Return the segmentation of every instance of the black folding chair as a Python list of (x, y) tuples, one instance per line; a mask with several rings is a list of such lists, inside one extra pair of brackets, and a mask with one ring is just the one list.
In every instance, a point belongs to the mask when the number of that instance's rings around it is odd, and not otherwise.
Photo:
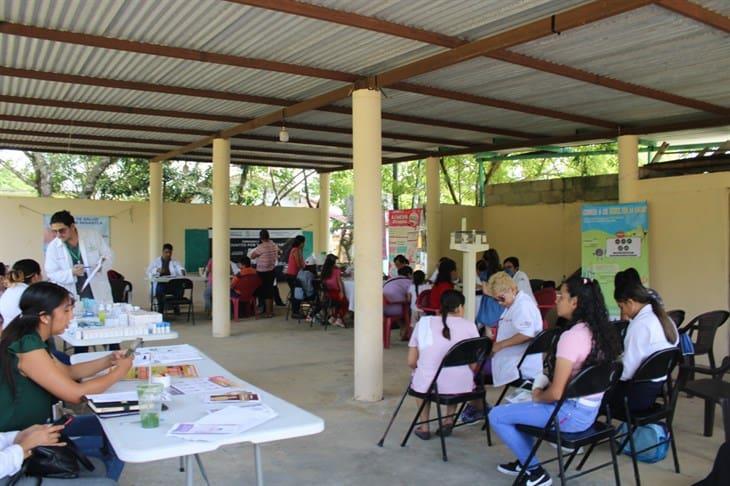
[[(520, 424), (515, 425), (519, 431), (531, 435), (537, 439), (525, 463), (529, 465), (543, 441), (551, 442), (557, 444), (557, 457), (541, 463), (541, 465), (557, 460), (559, 465), (559, 477), (563, 485), (570, 479), (574, 479), (611, 465), (613, 466), (616, 485), (620, 485), (620, 480), (616, 448), (613, 439), (617, 431), (611, 423), (611, 409), (607, 406), (607, 418), (605, 422), (597, 420), (591, 427), (582, 432), (570, 433), (561, 432), (558, 417), (558, 413), (567, 399), (576, 399), (582, 397), (610, 391), (619, 379), (623, 368), (622, 364), (618, 362), (610, 362), (585, 368), (569, 382), (562, 397), (557, 403), (553, 412), (544, 427), (539, 427)], [(596, 466), (592, 468), (569, 477), (564, 474), (581, 447), (595, 444), (606, 441), (610, 444), (611, 461)], [(520, 472), (513, 484), (519, 485), (527, 472), (526, 466)], [(573, 449), (565, 463), (563, 454), (563, 448)]]
[[(640, 477), (638, 468), (637, 455), (656, 448), (667, 443), (671, 445), (675, 469), (678, 474), (680, 470), (672, 425), (678, 392), (678, 388), (672, 379), (672, 373), (681, 359), (681, 351), (674, 346), (654, 353), (647, 357), (641, 364), (635, 373), (633, 378), (627, 382), (627, 394), (624, 398), (624, 407), (613, 411), (613, 418), (625, 422), (629, 431), (615, 440), (623, 439), (618, 448), (620, 452), (629, 443), (636, 485), (640, 486)], [(666, 377), (657, 401), (648, 409), (640, 411), (630, 411), (628, 395), (631, 388)], [(669, 438), (665, 440), (641, 450), (636, 450), (633, 434), (639, 426), (656, 423), (663, 423), (668, 428)], [(592, 452), (594, 445), (592, 445), (577, 468), (580, 469)]]
[[(704, 420), (704, 436), (709, 437), (713, 435), (715, 409), (717, 402), (723, 406), (723, 413), (726, 441), (730, 441), (730, 382), (724, 380), (723, 378), (726, 373), (730, 372), (730, 356), (724, 358), (720, 367), (713, 371), (700, 369), (694, 370), (698, 373), (710, 375), (712, 378), (706, 378), (689, 381), (679, 384), (681, 389), (694, 396), (704, 399), (705, 403)], [(687, 368), (683, 364), (681, 368)]]
[(193, 298), (193, 281), (187, 278), (176, 278), (168, 281), (168, 291), (170, 295), (166, 297), (164, 302), (166, 309), (184, 306), (187, 306), (188, 310), (187, 315), (187, 321), (190, 321), (192, 315), (192, 324), (195, 325), (195, 320)]
[(541, 354), (549, 352), (554, 346), (560, 332), (558, 328), (553, 328), (542, 331), (533, 338), (528, 345), (517, 365), (517, 370), (519, 374), (519, 378), (505, 385), (503, 390), (494, 406), (500, 404), (510, 387), (521, 387), (531, 389), (531, 381), (523, 377), (521, 367), (524, 361), (528, 355), (537, 354)]
[[(382, 438), (378, 444), (382, 447), (385, 438), (393, 423), (406, 396), (409, 395), (423, 400), (400, 446), (405, 446), (414, 428), (425, 423), (438, 422), (439, 429), (443, 430), (443, 418), (452, 417), (454, 428), (464, 425), (455, 423), (463, 405), (472, 400), (482, 400), (483, 410), (487, 411), (486, 394), (481, 367), (477, 371), (478, 382), (473, 391), (457, 394), (443, 394), (438, 392), (438, 378), (442, 370), (446, 368), (468, 365), (479, 363), (484, 363), (483, 357), (488, 356), (491, 351), (492, 341), (484, 336), (461, 341), (453, 346), (444, 357), (426, 393), (413, 390), (409, 385), (393, 415)], [(436, 404), (437, 418), (426, 421), (419, 421), (420, 415), (425, 406), (430, 406), (431, 401)], [(441, 412), (441, 405), (457, 405), (461, 405), (460, 409), (454, 414), (443, 416)], [(444, 434), (439, 434), (443, 461), (448, 461), (445, 442)], [(485, 423), (488, 435), (490, 431), (487, 416), (485, 412)]]
[(675, 309), (677, 310), (673, 310), (667, 311), (668, 316), (670, 317), (677, 327), (678, 329), (684, 321), (686, 314), (684, 310)]
[[(694, 373), (702, 370), (703, 372), (710, 371), (714, 372), (718, 369), (715, 361), (713, 348), (715, 336), (718, 328), (724, 324), (730, 316), (730, 312), (723, 310), (716, 310), (698, 315), (685, 326), (679, 329), (679, 333), (687, 333), (693, 341), (695, 353), (691, 356), (688, 356), (688, 364), (689, 380), (694, 380)], [(701, 355), (708, 355), (709, 367), (698, 365), (695, 364), (695, 357)]]

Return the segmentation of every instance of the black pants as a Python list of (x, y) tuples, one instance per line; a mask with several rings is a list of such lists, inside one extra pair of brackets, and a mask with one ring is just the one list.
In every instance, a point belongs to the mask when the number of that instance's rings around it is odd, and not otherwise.
[[(158, 311), (162, 314), (164, 314), (166, 297), (172, 297), (178, 299), (182, 297), (182, 292), (178, 291), (174, 294), (172, 292), (169, 288), (169, 285), (166, 283), (157, 283), (156, 289), (155, 293), (158, 304)], [(185, 291), (181, 287), (180, 290)]]
[(290, 290), (291, 309), (293, 314), (299, 314), (301, 306), (301, 300), (295, 298), (295, 289), (297, 285), (298, 280), (297, 280), (296, 276), (290, 275), (286, 275), (287, 282), (289, 286)]

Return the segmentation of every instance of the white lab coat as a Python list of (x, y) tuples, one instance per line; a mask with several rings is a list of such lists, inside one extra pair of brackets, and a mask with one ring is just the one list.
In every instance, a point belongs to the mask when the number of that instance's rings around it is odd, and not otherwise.
[(516, 274), (512, 277), (517, 285), (519, 290), (530, 296), (534, 302), (535, 298), (531, 286), (529, 276), (524, 272), (520, 270), (515, 273)]
[[(157, 276), (157, 271), (162, 268), (162, 257), (157, 257), (151, 262), (146, 271), (146, 274), (150, 280)], [(172, 259), (169, 264), (170, 277), (181, 277), (185, 275), (185, 271), (183, 266), (179, 261)], [(157, 283), (153, 282), (152, 291), (153, 295), (156, 291)]]
[[(517, 294), (513, 303), (502, 315), (499, 321), (496, 341), (500, 342), (519, 334), (530, 337), (535, 337), (542, 329), (543, 324), (541, 315), (535, 301), (526, 294), (520, 290)], [(503, 348), (492, 357), (492, 374), (494, 386), (501, 386), (516, 380), (520, 377), (517, 364), (529, 345), (529, 341), (522, 344)], [(538, 354), (527, 355), (520, 369), (521, 369), (523, 378), (533, 378), (542, 371), (542, 355)]]
[[(79, 246), (84, 266), (86, 266), (87, 279), (101, 258), (106, 257), (101, 268), (91, 281), (90, 286), (96, 302), (112, 303), (113, 299), (107, 273), (112, 268), (113, 260), (113, 253), (100, 234), (96, 231), (78, 229), (79, 235)], [(66, 288), (71, 294), (77, 297), (76, 288), (76, 278), (72, 270), (73, 265), (71, 257), (64, 242), (56, 238), (47, 246), (44, 269), (48, 280)]]

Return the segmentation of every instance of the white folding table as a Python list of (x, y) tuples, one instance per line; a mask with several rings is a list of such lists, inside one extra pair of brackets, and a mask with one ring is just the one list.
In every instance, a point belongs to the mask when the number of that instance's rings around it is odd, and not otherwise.
[(59, 336), (64, 342), (71, 346), (76, 347), (104, 345), (115, 344), (119, 344), (125, 341), (133, 341), (138, 338), (142, 338), (144, 342), (176, 339), (179, 337), (177, 331), (173, 331), (163, 334), (142, 334), (136, 335), (92, 338), (86, 338), (82, 339), (65, 333)]
[[(225, 445), (249, 442), (253, 444), (257, 485), (263, 485), (263, 477), (261, 457), (261, 444), (281, 440), (317, 434), (324, 430), (324, 420), (261, 389), (238, 378), (198, 350), (204, 359), (189, 362), (197, 367), (200, 377), (224, 376), (244, 389), (258, 393), (264, 403), (278, 413), (277, 417), (265, 423), (239, 434), (222, 438), (214, 442), (189, 441), (167, 436), (167, 432), (177, 422), (193, 422), (207, 414), (201, 395), (173, 395), (170, 402), (165, 402), (169, 409), (161, 413), (159, 428), (143, 429), (137, 415), (100, 419), (102, 426), (118, 457), (125, 462), (141, 463), (186, 456), (187, 485), (193, 485), (193, 459), (198, 454), (216, 450)], [(71, 358), (72, 364), (98, 358), (107, 354), (106, 352), (74, 354)], [(109, 388), (109, 392), (136, 390), (137, 381), (122, 381)]]

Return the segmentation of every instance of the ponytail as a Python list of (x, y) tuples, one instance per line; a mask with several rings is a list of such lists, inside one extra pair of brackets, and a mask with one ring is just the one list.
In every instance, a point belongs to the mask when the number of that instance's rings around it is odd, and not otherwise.
[(41, 274), (41, 269), (39, 264), (35, 260), (29, 259), (23, 259), (14, 263), (8, 277), (9, 282), (12, 284), (17, 284), (21, 283), (30, 284), (34, 276)]
[(656, 315), (660, 322), (665, 336), (669, 344), (674, 344), (678, 338), (678, 333), (676, 325), (668, 315), (663, 307), (654, 296), (649, 298), (649, 302), (652, 308), (653, 313)]
[(443, 326), (442, 335), (446, 340), (451, 340), (451, 335), (450, 330), (447, 324), (447, 318), (449, 314), (455, 312), (459, 307), (464, 305), (465, 299), (462, 293), (455, 290), (447, 290), (442, 295), (440, 301), (440, 312)]

